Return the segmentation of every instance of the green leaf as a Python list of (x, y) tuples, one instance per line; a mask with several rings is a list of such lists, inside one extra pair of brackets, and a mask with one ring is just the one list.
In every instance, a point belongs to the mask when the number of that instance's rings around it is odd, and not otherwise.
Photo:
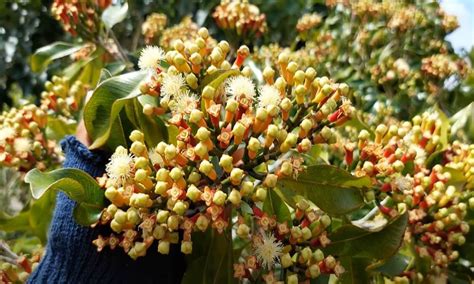
[(462, 130), (465, 130), (466, 135), (472, 140), (470, 141), (474, 140), (474, 102), (468, 105), (464, 108), (459, 111), (450, 118), (450, 122), (452, 123), (451, 134), (455, 134)]
[(123, 4), (125, 5), (111, 5), (107, 8), (106, 8), (102, 14), (101, 18), (105, 25), (107, 29), (111, 29), (113, 26), (122, 21), (126, 18), (128, 11), (128, 3)]
[(116, 76), (118, 75), (126, 69), (127, 65), (121, 62), (113, 62), (108, 64), (104, 67), (112, 76)]
[(37, 237), (45, 244), (47, 240), (47, 235), (54, 208), (55, 200), (55, 192), (50, 192), (45, 194), (39, 199), (30, 201), (29, 205), (22, 210), (18, 215), (10, 216), (0, 211), (0, 230), (7, 232), (23, 232), (32, 234)]
[(328, 236), (331, 242), (324, 250), (326, 253), (338, 256), (343, 256), (362, 257), (380, 259), (386, 259), (395, 254), (398, 250), (402, 242), (408, 219), (407, 213), (404, 213), (393, 220), (385, 227), (381, 230), (376, 232), (365, 230), (351, 224), (347, 224), (342, 226)]
[(208, 230), (204, 233), (195, 233), (193, 236), (193, 252), (187, 262), (189, 264), (181, 282), (183, 284), (206, 283), (206, 284), (233, 283), (237, 283), (236, 279), (233, 276), (233, 252), (232, 239), (229, 231), (221, 234), (214, 230)]
[(300, 174), (297, 179), (286, 178), (279, 181), (279, 187), (283, 189), (281, 192), (285, 195), (285, 190), (292, 191), (307, 198), (328, 214), (337, 215), (348, 213), (357, 209), (364, 205), (364, 201), (361, 189), (371, 187), (371, 180), (367, 177), (363, 177), (359, 178), (351, 175), (350, 173), (333, 166), (325, 165), (316, 165), (308, 167), (306, 171)]
[(291, 214), (287, 205), (273, 189), (269, 189), (268, 192), (267, 197), (263, 205), (263, 211), (270, 215), (271, 216), (276, 216), (277, 220), (277, 221), (281, 223), (286, 222), (290, 223), (291, 221)]
[(139, 129), (144, 133), (146, 143), (151, 147), (155, 147), (159, 142), (164, 141), (169, 142), (170, 138), (169, 136), (168, 129), (163, 121), (160, 117), (156, 116), (151, 117), (143, 114), (143, 106), (146, 104), (157, 105), (156, 98), (148, 95), (143, 95), (134, 100), (135, 111)]
[(425, 164), (428, 169), (432, 168), (433, 167), (438, 164), (442, 164), (444, 159), (445, 153), (446, 155), (446, 150), (441, 150), (433, 153), (426, 159)]
[(365, 123), (360, 113), (357, 113), (351, 117), (351, 119), (341, 125), (341, 127), (351, 126), (355, 128), (355, 129), (359, 131), (364, 130), (368, 131), (372, 140), (375, 136), (375, 135), (371, 128)]
[(84, 119), (86, 128), (93, 141), (89, 149), (96, 149), (106, 144), (112, 149), (119, 145), (125, 145), (127, 141), (119, 119), (119, 115), (124, 106), (127, 101), (140, 95), (139, 85), (146, 75), (146, 72), (132, 72), (126, 74), (110, 78), (104, 81), (97, 87), (88, 103), (86, 105), (84, 111)]
[(447, 117), (441, 109), (437, 106), (435, 106), (435, 110), (438, 114), (438, 118), (441, 122), (441, 126), (439, 135), (440, 137), (440, 142), (444, 150), (448, 147), (448, 134), (451, 128), (449, 119)]
[(235, 76), (240, 74), (240, 71), (235, 69), (230, 69), (232, 70), (218, 70), (204, 77), (201, 86), (203, 87), (208, 85), (211, 86), (216, 89), (229, 77), (231, 76)]
[(457, 188), (463, 188), (467, 181), (467, 179), (463, 172), (461, 170), (452, 168), (450, 167), (443, 167), (443, 172), (446, 172), (450, 173), (451, 176), (447, 183), (447, 185), (452, 185), (456, 187)]
[(56, 197), (56, 193), (52, 191), (45, 194), (38, 200), (33, 200), (29, 208), (30, 216), (29, 223), (30, 221), (30, 227), (29, 231), (31, 232), (40, 239), (42, 243), (46, 243), (49, 226), (53, 213), (55, 205)]
[(411, 160), (407, 162), (406, 163), (404, 169), (403, 167), (402, 175), (404, 175), (404, 176), (408, 174), (412, 176), (414, 175), (415, 171), (415, 165), (413, 161)]
[(70, 198), (78, 203), (73, 214), (77, 222), (82, 225), (87, 226), (96, 222), (100, 216), (97, 212), (103, 209), (105, 202), (104, 192), (100, 188), (96, 181), (86, 173), (77, 169), (66, 168), (64, 169), (58, 169), (44, 174), (37, 169), (30, 170), (25, 177), (25, 182), (29, 183), (32, 195), (36, 199), (40, 198), (47, 193), (51, 191), (62, 191)]
[(65, 137), (67, 135), (71, 135), (75, 133), (76, 132), (77, 122), (73, 120), (67, 120), (63, 118), (48, 116), (48, 122), (46, 126), (46, 134), (48, 138), (54, 140), (58, 141)]
[(31, 56), (30, 61), (31, 68), (33, 72), (40, 72), (44, 71), (51, 61), (70, 55), (75, 52), (81, 49), (83, 45), (79, 45), (62, 42), (55, 42), (55, 43), (40, 48)]
[(29, 229), (30, 228), (29, 223), (29, 218), (30, 216), (29, 211), (23, 211), (19, 213), (19, 214), (15, 216), (11, 216), (5, 213), (0, 211), (0, 230), (3, 231), (7, 232), (20, 231), (25, 231)]
[(386, 276), (393, 277), (400, 275), (408, 266), (410, 259), (409, 257), (402, 254), (398, 253), (389, 258), (384, 261), (369, 266), (368, 269), (374, 271), (379, 272)]
[(370, 262), (370, 259), (364, 258), (357, 258), (349, 256), (341, 257), (341, 263), (346, 270), (339, 279), (341, 283), (345, 284), (350, 283), (350, 284), (361, 283), (361, 284), (370, 283), (369, 279), (369, 275), (365, 270), (367, 266)]

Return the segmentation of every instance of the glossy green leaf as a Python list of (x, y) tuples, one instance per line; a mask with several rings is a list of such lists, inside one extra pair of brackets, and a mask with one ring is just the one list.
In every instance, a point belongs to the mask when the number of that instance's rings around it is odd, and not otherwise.
[(374, 132), (372, 130), (364, 121), (360, 113), (355, 113), (351, 118), (351, 119), (341, 125), (341, 127), (351, 126), (358, 130), (358, 131), (365, 130), (369, 132), (371, 138), (374, 138), (375, 136)]
[(30, 201), (29, 205), (22, 210), (18, 215), (10, 216), (0, 211), (0, 230), (7, 232), (25, 232), (33, 235), (39, 238), (43, 244), (47, 242), (47, 235), (55, 204), (55, 192), (50, 192), (45, 194), (39, 199)]
[(444, 159), (445, 153), (446, 155), (446, 150), (440, 150), (442, 151), (437, 151), (433, 153), (426, 159), (425, 164), (428, 169), (429, 167), (429, 169), (438, 164), (442, 164)]
[(58, 141), (65, 137), (67, 135), (71, 135), (75, 133), (76, 132), (77, 122), (73, 120), (67, 120), (63, 118), (54, 117), (52, 116), (48, 116), (48, 122), (46, 126), (46, 134), (48, 138), (48, 139), (52, 139)]
[(43, 195), (40, 199), (31, 201), (31, 204), (29, 209), (30, 215), (30, 227), (29, 231), (31, 232), (40, 239), (42, 243), (46, 243), (49, 226), (53, 213), (55, 205), (56, 197), (56, 192), (51, 191)]
[(371, 187), (371, 180), (367, 177), (363, 177), (359, 178), (351, 175), (350, 173), (333, 166), (325, 165), (317, 165), (308, 167), (306, 171), (300, 174), (297, 179), (286, 178), (279, 181), (279, 187), (284, 190), (280, 191), (284, 194), (285, 190), (292, 191), (307, 198), (323, 210), (329, 214), (335, 215), (348, 213), (357, 209), (364, 205), (364, 201), (361, 189)]
[(78, 45), (69, 43), (61, 42), (57, 42), (40, 48), (31, 56), (30, 61), (31, 68), (33, 72), (40, 72), (44, 71), (51, 61), (70, 55), (82, 48), (82, 45)]
[(351, 224), (347, 224), (342, 226), (328, 236), (331, 242), (324, 250), (327, 253), (338, 256), (342, 256), (363, 257), (379, 259), (386, 259), (395, 254), (399, 248), (403, 240), (403, 236), (407, 225), (408, 217), (407, 213), (404, 213), (393, 220), (385, 227), (381, 230), (376, 232), (365, 230)]
[(449, 180), (447, 181), (447, 185), (452, 185), (456, 187), (457, 188), (463, 188), (467, 181), (467, 179), (463, 172), (460, 170), (449, 167), (443, 167), (443, 172), (448, 172), (451, 176)]
[(206, 283), (212, 283), (216, 284), (223, 283), (237, 283), (237, 279), (233, 277), (233, 265), (234, 261), (233, 256), (233, 247), (230, 232), (225, 232), (221, 234), (214, 230), (209, 230), (204, 233), (195, 233), (193, 236), (193, 252), (188, 261), (189, 264), (181, 282), (183, 284)]
[(74, 217), (78, 223), (85, 226), (90, 225), (97, 221), (100, 215), (98, 212), (103, 209), (105, 202), (104, 192), (100, 188), (96, 181), (86, 173), (78, 169), (66, 168), (52, 171), (44, 174), (37, 169), (30, 170), (25, 177), (25, 182), (29, 183), (33, 198), (37, 199), (49, 192), (62, 191), (70, 198), (78, 203), (74, 211)]
[(207, 85), (211, 86), (216, 89), (229, 77), (231, 76), (235, 76), (240, 74), (240, 71), (235, 69), (230, 69), (232, 70), (218, 70), (209, 75), (205, 76), (203, 79), (201, 86), (207, 86)]
[(472, 140), (474, 140), (474, 102), (468, 105), (456, 113), (450, 118), (450, 122), (452, 123), (452, 127), (451, 130), (452, 134), (455, 134), (462, 130), (464, 130), (464, 131), (468, 137)]
[(106, 143), (109, 147), (114, 148), (119, 145), (124, 145), (127, 143), (126, 136), (120, 124), (119, 117), (120, 113), (127, 101), (140, 95), (139, 86), (140, 82), (145, 78), (147, 72), (134, 72), (110, 78), (101, 83), (96, 89), (88, 103), (86, 105), (84, 111), (84, 119), (87, 130), (91, 137), (93, 142), (90, 148), (95, 149), (104, 146)]
[(271, 216), (276, 216), (277, 221), (281, 223), (286, 222), (291, 222), (291, 214), (287, 205), (286, 204), (280, 197), (275, 190), (271, 189), (269, 189), (267, 195), (267, 197), (263, 205), (263, 211), (270, 215)]
[(377, 263), (367, 268), (369, 269), (378, 272), (379, 272), (386, 276), (393, 277), (400, 275), (408, 266), (410, 259), (409, 257), (398, 253), (387, 259), (379, 263)]
[(24, 211), (17, 214), (19, 215), (14, 216), (10, 216), (3, 212), (0, 212), (0, 230), (3, 231), (7, 232), (18, 231), (25, 231), (29, 229), (30, 228), (29, 223), (29, 218), (30, 216), (29, 211)]
[(111, 29), (113, 26), (122, 21), (126, 18), (128, 11), (128, 3), (124, 2), (126, 3), (123, 5), (111, 5), (107, 8), (106, 8), (102, 14), (101, 18), (105, 25), (107, 29)]
[[(139, 129), (143, 131), (145, 138), (146, 143), (151, 147), (155, 147), (159, 142), (164, 141), (169, 142), (170, 138), (169, 136), (168, 129), (163, 121), (160, 117), (156, 116), (151, 117), (143, 114), (143, 105), (148, 104), (156, 105), (157, 101), (154, 97), (147, 95), (143, 95), (134, 100), (135, 111), (138, 123), (139, 123)], [(177, 137), (175, 135), (174, 139)]]
[(341, 257), (341, 263), (346, 271), (341, 276), (339, 280), (341, 284), (355, 284), (359, 283), (362, 284), (369, 283), (369, 275), (366, 270), (367, 265), (370, 263), (370, 259), (364, 258), (357, 258), (349, 256)]
[(439, 107), (435, 106), (435, 110), (438, 114), (438, 120), (441, 121), (441, 126), (439, 135), (440, 137), (440, 142), (444, 150), (448, 147), (448, 138), (449, 140), (448, 134), (450, 131), (451, 126), (448, 118), (444, 113)]

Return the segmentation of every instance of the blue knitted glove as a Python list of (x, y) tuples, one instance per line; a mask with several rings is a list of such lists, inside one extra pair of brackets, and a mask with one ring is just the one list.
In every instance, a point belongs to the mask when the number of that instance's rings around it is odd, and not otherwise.
[[(56, 206), (49, 233), (49, 237), (45, 255), (38, 267), (30, 276), (28, 283), (174, 283), (179, 283), (185, 270), (185, 261), (177, 246), (172, 246), (169, 256), (159, 254), (155, 244), (149, 248), (146, 256), (134, 261), (119, 247), (114, 250), (106, 248), (99, 254), (92, 242), (99, 235), (108, 236), (112, 232), (105, 226), (98, 226), (94, 228), (79, 226), (73, 219), (72, 214), (75, 203), (64, 194), (60, 192), (57, 196)], [(77, 168), (83, 170), (92, 176), (96, 177), (103, 174), (107, 158), (103, 154), (91, 152), (73, 136), (69, 136), (60, 142), (66, 158), (64, 168)]]

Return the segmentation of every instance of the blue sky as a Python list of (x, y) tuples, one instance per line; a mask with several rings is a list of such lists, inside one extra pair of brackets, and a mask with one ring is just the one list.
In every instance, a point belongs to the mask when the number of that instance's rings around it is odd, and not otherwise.
[(442, 0), (441, 5), (447, 13), (452, 14), (457, 16), (459, 21), (460, 27), (449, 35), (448, 35), (447, 39), (451, 42), (456, 51), (463, 49), (470, 50), (471, 47), (474, 46), (474, 0)]

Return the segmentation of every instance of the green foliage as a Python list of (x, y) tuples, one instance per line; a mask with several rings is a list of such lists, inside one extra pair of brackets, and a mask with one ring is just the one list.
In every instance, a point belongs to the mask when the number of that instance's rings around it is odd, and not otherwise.
[(229, 232), (222, 234), (217, 233), (215, 230), (208, 230), (203, 233), (196, 233), (193, 239), (198, 240), (194, 243), (198, 244), (193, 249), (193, 255), (187, 259), (189, 265), (181, 283), (185, 284), (200, 283), (237, 283), (236, 279), (233, 276), (233, 270), (232, 266), (234, 262), (232, 240)]
[(371, 259), (386, 259), (395, 254), (400, 247), (402, 242), (408, 220), (408, 213), (404, 213), (394, 219), (380, 230), (372, 231), (360, 228), (351, 224), (343, 225), (331, 234), (329, 236), (331, 242), (325, 249), (326, 252), (338, 256), (363, 257)]
[(145, 78), (146, 72), (134, 72), (110, 78), (102, 82), (95, 90), (90, 100), (86, 105), (84, 111), (84, 119), (86, 127), (93, 141), (91, 149), (98, 148), (106, 144), (111, 150), (120, 145), (127, 145), (127, 134), (124, 133), (120, 116), (119, 116), (127, 101), (137, 97), (140, 93), (139, 88), (140, 82)]
[(43, 173), (36, 169), (32, 169), (25, 177), (25, 182), (30, 184), (32, 195), (35, 199), (39, 199), (47, 193), (54, 192), (59, 190), (64, 192), (70, 198), (78, 203), (74, 209), (73, 215), (78, 223), (85, 226), (88, 226), (98, 221), (101, 212), (105, 205), (105, 198), (102, 190), (94, 179), (84, 172), (77, 169), (60, 169), (52, 171), (48, 173)]
[(40, 72), (44, 71), (49, 64), (54, 60), (64, 57), (68, 56), (81, 49), (82, 46), (63, 42), (57, 42), (40, 48), (31, 56), (31, 60), (30, 64), (33, 72)]
[(335, 167), (327, 165), (316, 165), (310, 167), (303, 173), (298, 176), (297, 179), (286, 178), (279, 181), (279, 185), (283, 193), (288, 192), (293, 192), (303, 196), (314, 203), (320, 208), (329, 214), (338, 215), (345, 214), (355, 210), (361, 207), (365, 204), (362, 195), (361, 190), (371, 185), (369, 177), (357, 178), (345, 171)]
[(0, 35), (0, 102), (1, 100), (0, 109), (4, 108), (3, 104), (12, 105), (14, 101), (6, 95), (15, 85), (19, 87), (18, 91), (26, 97), (33, 97), (38, 95), (46, 78), (32, 72), (28, 64), (28, 58), (35, 50), (54, 41), (64, 39), (64, 34), (60, 27), (59, 23), (52, 18), (49, 13), (49, 1), (43, 1), (35, 0), (25, 1), (13, 0), (11, 1), (0, 1), (0, 28), (3, 32)]

